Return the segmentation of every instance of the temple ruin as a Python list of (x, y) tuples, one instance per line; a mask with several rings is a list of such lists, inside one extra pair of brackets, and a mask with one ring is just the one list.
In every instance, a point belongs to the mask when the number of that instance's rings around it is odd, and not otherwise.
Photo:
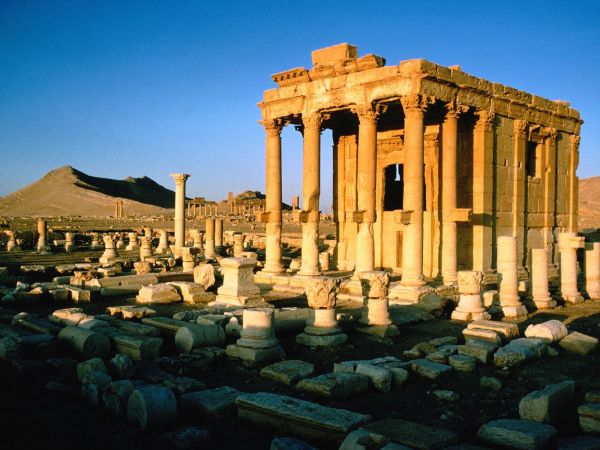
[[(504, 236), (516, 237), (519, 275), (531, 268), (531, 249), (545, 248), (551, 271), (558, 266), (558, 232), (577, 230), (579, 129), (582, 123), (578, 112), (565, 101), (552, 101), (465, 73), (459, 66), (444, 67), (422, 59), (402, 61), (397, 65), (385, 65), (385, 58), (371, 54), (359, 57), (356, 46), (341, 44), (311, 52), (313, 68), (297, 67), (271, 76), (277, 87), (266, 91), (259, 105), (266, 134), (266, 213), (261, 216), (266, 225), (266, 263), (260, 278), (264, 280), (284, 271), (280, 247), (282, 214), (281, 130), (290, 124), (303, 134), (303, 191), (301, 208), (298, 217), (302, 224), (302, 266), (298, 275), (319, 275), (320, 158), (333, 158), (333, 210), (337, 233), (334, 261), (338, 270), (360, 273), (377, 269), (401, 273), (404, 290), (415, 290), (433, 280), (456, 286), (459, 270), (474, 270), (488, 274), (497, 268), (497, 238)], [(331, 150), (321, 150), (321, 131), (332, 129)]]

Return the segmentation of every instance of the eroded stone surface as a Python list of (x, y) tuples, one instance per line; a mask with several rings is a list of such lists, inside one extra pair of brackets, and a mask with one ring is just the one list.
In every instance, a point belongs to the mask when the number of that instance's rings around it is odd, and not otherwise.
[(557, 437), (557, 432), (555, 428), (549, 425), (539, 423), (530, 421), (510, 419), (502, 419), (489, 422), (478, 429), (477, 437), (487, 444), (523, 450), (542, 450), (554, 447)]

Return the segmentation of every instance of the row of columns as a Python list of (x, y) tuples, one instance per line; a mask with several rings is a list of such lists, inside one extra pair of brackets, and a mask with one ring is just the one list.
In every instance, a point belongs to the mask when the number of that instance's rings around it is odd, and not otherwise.
[(218, 211), (218, 205), (214, 204), (206, 204), (192, 203), (188, 203), (187, 212), (187, 217), (192, 218), (200, 216), (205, 216), (216, 215)]

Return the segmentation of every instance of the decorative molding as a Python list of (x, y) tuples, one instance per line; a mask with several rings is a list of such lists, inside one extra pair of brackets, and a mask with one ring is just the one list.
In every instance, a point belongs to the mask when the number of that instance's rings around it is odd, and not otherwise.
[(578, 147), (580, 144), (580, 135), (574, 135), (574, 134), (569, 136), (570, 143), (571, 147)]
[(171, 177), (173, 177), (177, 186), (184, 184), (185, 182), (190, 176), (189, 174), (170, 174)]
[(351, 111), (357, 115), (360, 123), (376, 124), (381, 114), (385, 113), (387, 110), (387, 106), (380, 104), (370, 105), (358, 105), (351, 107)]
[(326, 113), (314, 112), (315, 113), (303, 114), (302, 117), (303, 127), (306, 129), (315, 129), (321, 130), (322, 123), (330, 118), (330, 114)]
[(492, 130), (495, 122), (496, 115), (494, 111), (490, 110), (486, 111), (479, 111), (475, 113), (478, 118), (476, 122), (476, 128), (483, 128), (487, 130)]
[(270, 119), (266, 119), (258, 121), (265, 129), (266, 135), (273, 137), (279, 137), (282, 129), (286, 124), (284, 120), (280, 118), (272, 118)]
[(411, 94), (406, 96), (402, 96), (400, 100), (404, 110), (405, 114), (410, 113), (424, 113), (428, 106), (433, 103), (432, 98), (423, 96), (419, 94)]
[(529, 127), (529, 123), (527, 121), (518, 119), (513, 121), (514, 131), (515, 135), (519, 135), (519, 136), (524, 138), (527, 132)]

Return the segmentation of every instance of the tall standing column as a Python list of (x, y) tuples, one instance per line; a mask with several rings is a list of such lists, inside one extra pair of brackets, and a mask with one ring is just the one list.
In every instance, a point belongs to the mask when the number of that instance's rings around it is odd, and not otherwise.
[(39, 237), (38, 238), (37, 249), (38, 253), (46, 253), (51, 249), (47, 245), (47, 222), (42, 219), (37, 219), (37, 229)]
[(577, 231), (578, 199), (578, 189), (579, 181), (576, 172), (579, 162), (579, 151), (580, 135), (571, 135), (569, 145), (570, 154), (569, 169), (569, 231), (573, 232)]
[(458, 119), (459, 111), (454, 103), (450, 103), (442, 127), (442, 249), (442, 276), (445, 285), (455, 285), (458, 281), (457, 248), (457, 226), (454, 215), (457, 207), (457, 153), (458, 131)]
[(523, 120), (515, 120), (513, 125), (513, 146), (514, 150), (513, 157), (513, 174), (512, 227), (512, 234), (517, 240), (518, 266), (521, 267), (526, 259), (525, 250), (525, 236), (526, 230), (524, 229), (526, 204), (525, 203), (525, 186), (527, 182), (525, 169), (526, 163), (527, 139), (528, 123)]
[(584, 238), (579, 236), (574, 232), (560, 232), (559, 237), (560, 267), (560, 283), (561, 295), (566, 302), (573, 303), (579, 303), (583, 301), (583, 296), (579, 293), (577, 283), (577, 249), (585, 247)]
[(216, 218), (215, 221), (215, 247), (218, 248), (223, 246), (223, 219), (221, 218)]
[(304, 139), (303, 144), (303, 194), (302, 211), (300, 215), (302, 223), (302, 259), (301, 268), (298, 274), (306, 276), (315, 276), (320, 274), (319, 265), (319, 252), (318, 245), (320, 212), (319, 211), (320, 183), (320, 135), (323, 118), (320, 113), (311, 113), (303, 116)]
[(181, 250), (185, 245), (185, 184), (190, 175), (188, 174), (171, 174), (175, 181), (176, 186), (175, 207), (175, 252), (176, 256), (181, 255)]
[(548, 268), (548, 261), (546, 249), (531, 249), (531, 293), (533, 301), (538, 309), (548, 309), (556, 306), (556, 303), (550, 295), (548, 287), (549, 283)]
[(556, 224), (555, 195), (556, 193), (556, 175), (557, 131), (554, 129), (549, 129), (549, 134), (544, 143), (544, 158), (543, 163), (544, 171), (543, 175), (544, 191), (543, 209), (544, 219), (544, 230), (543, 235), (545, 248), (548, 253), (550, 264), (555, 265), (558, 263), (554, 231)]
[(204, 255), (207, 260), (216, 258), (215, 239), (215, 219), (211, 217), (206, 218), (205, 227)]
[(585, 267), (586, 291), (590, 298), (591, 299), (600, 299), (600, 242), (591, 242), (586, 244), (585, 259)]
[(498, 251), (497, 262), (497, 267), (499, 282), (499, 296), (500, 304), (503, 313), (506, 318), (527, 317), (527, 311), (521, 302), (518, 292), (517, 247), (517, 242), (515, 236), (502, 236), (497, 238), (497, 247)]
[(358, 228), (355, 273), (358, 274), (362, 272), (373, 271), (374, 267), (374, 234), (373, 225), (375, 221), (375, 200), (377, 148), (377, 123), (381, 107), (376, 105), (375, 109), (369, 105), (363, 105), (354, 109), (359, 119), (358, 155), (357, 166), (357, 205), (358, 213), (354, 219), (359, 223)]
[(427, 106), (426, 100), (422, 96), (416, 95), (403, 96), (401, 100), (405, 116), (404, 147), (405, 158), (404, 163), (404, 196), (403, 203), (405, 211), (410, 212), (410, 223), (406, 225), (403, 238), (402, 261), (402, 277), (401, 284), (405, 286), (422, 286), (426, 284), (423, 275), (423, 215), (424, 193), (424, 112)]
[(265, 201), (266, 213), (263, 220), (266, 220), (265, 265), (263, 271), (269, 273), (281, 273), (285, 270), (282, 263), (281, 243), (282, 225), (282, 180), (281, 157), (281, 131), (284, 124), (283, 119), (270, 119), (261, 121), (265, 129), (266, 135), (266, 197)]

